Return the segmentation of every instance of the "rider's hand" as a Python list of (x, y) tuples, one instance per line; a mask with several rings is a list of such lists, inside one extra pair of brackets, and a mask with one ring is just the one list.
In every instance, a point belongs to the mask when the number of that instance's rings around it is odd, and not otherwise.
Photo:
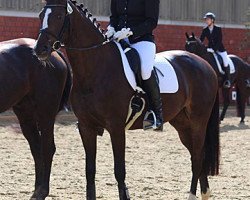
[(133, 33), (130, 28), (123, 28), (122, 30), (115, 33), (113, 38), (117, 41), (119, 42), (121, 40), (127, 38), (132, 35), (133, 35)]
[(207, 48), (207, 52), (214, 53), (214, 50), (211, 48)]
[(114, 28), (115, 27), (113, 27), (109, 25), (107, 29), (107, 32), (105, 34), (109, 40), (110, 39), (113, 38), (113, 37), (116, 32)]

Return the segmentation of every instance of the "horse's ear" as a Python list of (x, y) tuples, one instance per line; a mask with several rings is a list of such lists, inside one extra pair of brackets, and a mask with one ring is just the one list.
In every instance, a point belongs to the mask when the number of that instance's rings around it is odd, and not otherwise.
[(192, 31), (192, 37), (195, 38), (195, 35)]
[(189, 39), (189, 36), (187, 32), (185, 34), (187, 39)]

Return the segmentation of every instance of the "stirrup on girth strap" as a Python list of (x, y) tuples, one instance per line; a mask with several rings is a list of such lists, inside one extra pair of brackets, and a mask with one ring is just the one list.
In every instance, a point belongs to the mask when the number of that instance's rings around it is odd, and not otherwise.
[(136, 91), (136, 92), (132, 97), (129, 104), (128, 115), (126, 121), (126, 125), (125, 130), (129, 130), (137, 119), (140, 117), (144, 109), (146, 104), (145, 100), (142, 96), (143, 92), (144, 93), (142, 89), (140, 88), (139, 87)]

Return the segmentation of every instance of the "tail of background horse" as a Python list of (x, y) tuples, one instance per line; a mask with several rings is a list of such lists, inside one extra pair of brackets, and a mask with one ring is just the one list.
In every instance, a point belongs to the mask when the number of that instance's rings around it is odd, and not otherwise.
[(67, 76), (64, 90), (62, 96), (60, 104), (59, 111), (64, 110), (70, 110), (71, 108), (70, 104), (69, 103), (69, 98), (72, 85), (72, 78), (71, 71), (71, 67), (69, 63), (64, 56), (62, 52), (58, 51), (57, 52), (62, 59), (63, 59), (67, 66)]
[(219, 125), (219, 97), (218, 92), (216, 98), (207, 127), (207, 129), (205, 143), (205, 155), (204, 164), (203, 162), (204, 169), (207, 175), (213, 175), (211, 176), (218, 175), (219, 173), (219, 168), (220, 152)]

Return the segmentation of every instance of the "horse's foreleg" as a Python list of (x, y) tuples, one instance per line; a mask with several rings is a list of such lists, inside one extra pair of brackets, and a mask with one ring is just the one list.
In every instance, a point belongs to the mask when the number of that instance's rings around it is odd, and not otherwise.
[(114, 131), (110, 132), (113, 150), (114, 158), (114, 169), (115, 177), (118, 183), (119, 197), (120, 200), (130, 200), (129, 194), (125, 182), (126, 173), (125, 164), (125, 130), (120, 130), (122, 131)]
[(95, 178), (96, 170), (96, 157), (97, 137), (97, 132), (92, 129), (87, 128), (80, 123), (78, 126), (79, 128), (79, 130), (82, 140), (85, 151), (86, 157), (86, 172), (87, 188), (86, 197), (87, 195), (87, 200), (95, 200), (96, 198)]

